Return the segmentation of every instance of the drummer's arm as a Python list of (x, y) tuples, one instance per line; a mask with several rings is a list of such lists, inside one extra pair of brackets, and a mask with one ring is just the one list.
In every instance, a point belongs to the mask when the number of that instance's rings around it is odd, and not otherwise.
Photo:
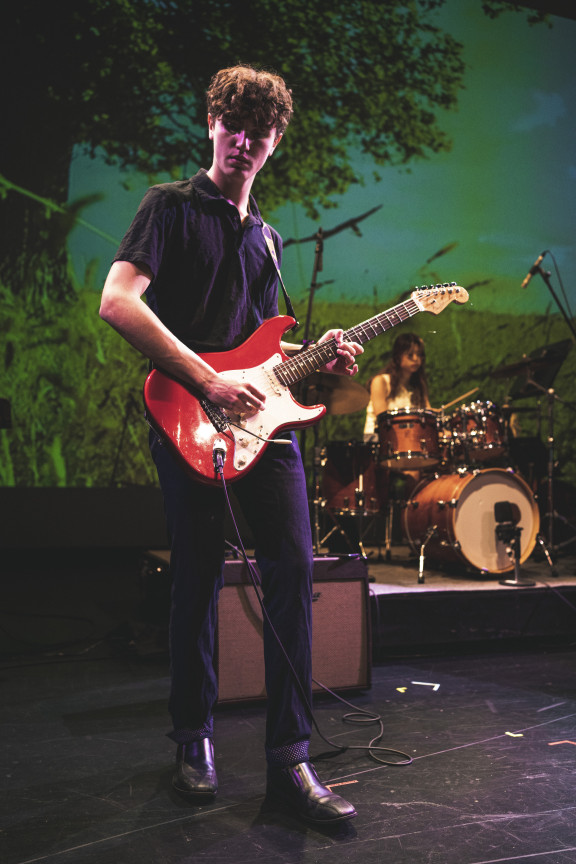
[(381, 413), (387, 410), (390, 390), (389, 380), (387, 376), (381, 374), (374, 377), (371, 383), (370, 392), (370, 397), (376, 418)]

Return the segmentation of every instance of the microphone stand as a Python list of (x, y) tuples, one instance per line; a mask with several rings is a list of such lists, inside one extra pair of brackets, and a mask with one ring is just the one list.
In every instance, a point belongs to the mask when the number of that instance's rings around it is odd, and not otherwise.
[[(312, 274), (302, 348), (306, 349), (311, 344), (309, 336), (314, 295), (318, 287), (317, 280), (317, 274), (323, 270), (323, 231), (320, 226), (317, 232)], [(314, 424), (314, 455), (312, 471), (313, 506), (313, 533), (315, 554), (319, 555), (320, 539), (319, 510), (321, 504), (320, 500), (319, 477), (319, 437), (318, 424)], [(306, 452), (306, 429), (302, 428), (300, 439), (300, 446), (303, 464), (305, 464)], [(306, 405), (308, 385), (305, 379), (302, 383), (299, 401)]]
[[(562, 518), (554, 511), (553, 492), (554, 450), (554, 400), (560, 400), (552, 387), (546, 390), (533, 380), (528, 381), (540, 391), (546, 393), (548, 401), (548, 443), (547, 502), (548, 537), (547, 538), (549, 550), (553, 553), (555, 549), (553, 541), (553, 526), (555, 518)], [(560, 311), (575, 341), (576, 341), (576, 331), (573, 324), (559, 300), (552, 286), (550, 278), (551, 273), (538, 265), (535, 269), (544, 281), (557, 307)], [(542, 537), (539, 535), (537, 539), (541, 546), (551, 568), (552, 574), (556, 577), (557, 573)], [(573, 542), (574, 538), (569, 542)]]
[(318, 288), (317, 279), (317, 274), (323, 270), (323, 260), (324, 238), (322, 227), (319, 227), (315, 236), (316, 240), (312, 275), (310, 287), (307, 311), (304, 333), (304, 345), (307, 346), (309, 341), (309, 334), (314, 296)]
[(549, 271), (545, 271), (539, 264), (536, 269), (536, 270), (540, 275), (545, 283), (553, 299), (564, 318), (576, 342), (576, 331), (570, 319), (558, 298), (551, 284), (550, 278), (551, 274)]
[[(315, 240), (315, 250), (312, 275), (309, 293), (307, 312), (302, 343), (305, 350), (311, 343), (309, 335), (314, 297), (318, 289), (317, 274), (323, 270), (323, 257), (324, 239), (332, 236), (350, 227), (357, 235), (361, 236), (358, 226), (359, 222), (365, 219), (381, 208), (381, 204), (357, 217), (352, 218), (325, 232), (320, 226), (315, 235), (298, 240), (290, 239), (283, 243), (284, 250), (293, 243)], [(318, 555), (320, 542), (319, 535), (319, 509), (320, 505), (318, 479), (318, 441), (319, 437), (318, 424), (314, 424), (314, 436), (315, 454), (313, 462), (314, 542), (315, 551)], [(302, 428), (300, 438), (300, 447), (303, 464), (305, 464), (306, 448), (306, 429)], [(299, 400), (306, 405), (307, 384), (301, 382), (298, 392)]]
[(547, 505), (544, 517), (547, 521), (547, 544), (539, 533), (537, 540), (541, 546), (551, 570), (552, 577), (558, 575), (551, 556), (555, 552), (554, 541), (554, 520), (558, 515), (554, 508), (554, 464), (555, 456), (554, 447), (555, 443), (554, 434), (554, 404), (555, 400), (561, 401), (552, 387), (546, 389), (531, 377), (528, 377), (526, 383), (546, 394), (548, 405), (548, 434), (547, 438), (548, 448), (547, 481)]

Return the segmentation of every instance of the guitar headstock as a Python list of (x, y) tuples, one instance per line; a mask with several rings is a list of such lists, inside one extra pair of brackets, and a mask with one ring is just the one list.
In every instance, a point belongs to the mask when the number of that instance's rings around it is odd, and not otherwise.
[(447, 305), (453, 301), (459, 304), (467, 302), (469, 297), (468, 292), (464, 288), (453, 283), (446, 283), (433, 286), (423, 287), (412, 292), (411, 297), (421, 311), (426, 311), (437, 314), (443, 310)]

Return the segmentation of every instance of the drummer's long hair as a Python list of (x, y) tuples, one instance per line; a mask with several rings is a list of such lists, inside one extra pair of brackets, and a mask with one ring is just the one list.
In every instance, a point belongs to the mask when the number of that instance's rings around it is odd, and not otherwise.
[(425, 408), (428, 403), (428, 388), (426, 372), (426, 361), (425, 346), (423, 340), (415, 333), (407, 332), (399, 335), (394, 341), (391, 358), (379, 374), (386, 373), (390, 375), (390, 390), (389, 399), (394, 399), (397, 394), (400, 385), (401, 357), (414, 346), (418, 348), (422, 358), (422, 362), (417, 372), (413, 373), (408, 382), (408, 388), (411, 392), (411, 405), (416, 408)]

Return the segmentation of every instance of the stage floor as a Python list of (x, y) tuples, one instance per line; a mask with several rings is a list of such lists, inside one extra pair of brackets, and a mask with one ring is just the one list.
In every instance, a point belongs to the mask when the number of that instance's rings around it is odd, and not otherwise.
[[(576, 863), (576, 690), (574, 682), (576, 647), (473, 653), (396, 660), (375, 666), (371, 690), (348, 697), (356, 709), (382, 718), (384, 733), (380, 745), (409, 755), (413, 763), (392, 768), (372, 761), (366, 748), (378, 725), (350, 725), (342, 718), (353, 709), (331, 697), (316, 698), (315, 713), (321, 734), (346, 751), (338, 753), (315, 732), (311, 748), (321, 777), (355, 804), (359, 817), (339, 829), (325, 830), (306, 826), (290, 815), (270, 810), (264, 801), (265, 767), (263, 755), (264, 705), (218, 708), (216, 719), (216, 755), (221, 789), (214, 805), (195, 808), (178, 799), (169, 787), (175, 748), (167, 738), (166, 699), (168, 684), (166, 663), (66, 651), (3, 663), (2, 739), (2, 864), (69, 864), (179, 864), (185, 862), (245, 862), (403, 864), (479, 864), (533, 861), (545, 864)], [(400, 758), (381, 751), (381, 758)]]
[(501, 581), (515, 581), (515, 573), (513, 569), (502, 572), (482, 572), (465, 565), (465, 563), (445, 565), (425, 556), (422, 569), (420, 563), (419, 556), (413, 553), (407, 544), (396, 544), (390, 548), (390, 556), (387, 560), (378, 547), (368, 547), (365, 551), (369, 577), (377, 584), (373, 587), (374, 593), (406, 593), (427, 591), (458, 591), (515, 590), (519, 587), (530, 587), (526, 584), (532, 581), (537, 587), (560, 586), (576, 586), (576, 555), (566, 552), (549, 563), (538, 545), (531, 554), (519, 567), (518, 586), (500, 585)]
[[(424, 584), (417, 584), (418, 566), (404, 547), (393, 547), (390, 562), (378, 561), (375, 548), (367, 561), (372, 608), (383, 613), (379, 625), (388, 640), (375, 655), (371, 688), (345, 696), (352, 708), (331, 696), (316, 696), (312, 753), (321, 777), (355, 804), (359, 817), (338, 830), (323, 830), (305, 825), (292, 816), (269, 809), (265, 802), (264, 704), (226, 704), (217, 708), (215, 741), (221, 792), (213, 805), (193, 808), (170, 791), (175, 747), (167, 738), (168, 659), (162, 652), (138, 657), (127, 648), (139, 578), (134, 551), (102, 550), (87, 557), (80, 551), (12, 559), (2, 578), (1, 631), (2, 717), (2, 864), (179, 864), (185, 862), (284, 862), (390, 864), (489, 864), (531, 861), (546, 864), (576, 863), (576, 606), (569, 593), (575, 581), (573, 557), (558, 560), (558, 576), (550, 578), (543, 561), (529, 561), (522, 569), (539, 580), (532, 589), (501, 586), (497, 577), (452, 576), (427, 568)], [(531, 621), (547, 596), (554, 605), (543, 634), (516, 640), (461, 638), (418, 645), (398, 638), (399, 617), (430, 619), (428, 635), (438, 633), (438, 608), (461, 610), (470, 604), (472, 618), (484, 616), (492, 628), (498, 616), (498, 597), (532, 603)], [(368, 743), (379, 731), (378, 723), (352, 725), (343, 718), (356, 709), (382, 719), (382, 746), (408, 755), (413, 763), (395, 767), (378, 764), (369, 756)], [(551, 631), (561, 609), (565, 617), (557, 634)]]

